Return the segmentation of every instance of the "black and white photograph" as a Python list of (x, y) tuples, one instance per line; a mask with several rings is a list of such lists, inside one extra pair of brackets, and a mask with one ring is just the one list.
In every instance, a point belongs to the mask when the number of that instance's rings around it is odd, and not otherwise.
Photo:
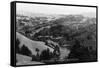
[(15, 47), (16, 61), (16, 66), (25, 65), (40, 65), (59, 64), (65, 64), (72, 63), (89, 62), (96, 62), (97, 60), (97, 20), (96, 12), (97, 8), (95, 7), (89, 6), (67, 5), (59, 5), (49, 4), (23, 3), (16, 3), (16, 24), (15, 28), (16, 28), (15, 34), (16, 32)]

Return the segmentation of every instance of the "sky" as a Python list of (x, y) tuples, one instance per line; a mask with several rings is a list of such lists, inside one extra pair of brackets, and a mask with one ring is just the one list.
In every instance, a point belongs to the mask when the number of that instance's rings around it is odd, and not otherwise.
[(96, 8), (94, 7), (82, 7), (78, 6), (80, 7), (76, 6), (63, 6), (55, 5), (51, 5), (37, 4), (33, 4), (29, 3), (31, 4), (27, 3), (17, 3), (16, 6), (17, 13), (22, 11), (23, 12), (39, 13), (50, 14), (77, 14), (90, 13), (95, 13), (96, 15)]

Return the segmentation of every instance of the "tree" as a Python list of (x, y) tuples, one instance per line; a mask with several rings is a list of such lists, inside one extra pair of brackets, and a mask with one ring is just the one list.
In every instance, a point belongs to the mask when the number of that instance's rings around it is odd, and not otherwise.
[(53, 53), (51, 52), (50, 51), (48, 47), (47, 49), (42, 51), (40, 55), (40, 59), (43, 60), (49, 60), (53, 57)]
[(60, 51), (59, 46), (56, 45), (53, 52), (54, 58), (59, 59), (60, 53)]
[(40, 56), (39, 58), (39, 49), (37, 47), (35, 50), (37, 53), (36, 58), (37, 56), (37, 60), (39, 60)]
[(34, 55), (32, 55), (32, 61), (37, 61), (37, 57)]
[(39, 50), (37, 47), (35, 50), (38, 54)]
[(21, 54), (29, 56), (31, 56), (32, 53), (31, 52), (25, 45), (23, 45), (20, 52), (21, 52)]
[(39, 56), (39, 49), (37, 48), (35, 50), (37, 53), (38, 58)]
[(19, 45), (20, 43), (19, 39), (16, 39), (16, 53), (19, 53), (20, 51)]

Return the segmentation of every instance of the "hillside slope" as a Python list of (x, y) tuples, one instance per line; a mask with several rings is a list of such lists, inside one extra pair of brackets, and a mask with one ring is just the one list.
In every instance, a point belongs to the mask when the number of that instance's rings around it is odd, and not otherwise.
[(39, 49), (39, 53), (41, 53), (41, 51), (43, 51), (45, 49), (49, 48), (51, 52), (52, 50), (53, 52), (53, 49), (45, 45), (45, 43), (40, 41), (34, 41), (24, 36), (17, 32), (16, 33), (16, 39), (19, 39), (20, 41), (19, 48), (20, 46), (20, 48), (24, 45), (29, 48), (29, 50), (33, 53), (31, 54), (36, 55), (36, 53), (35, 49), (38, 48)]

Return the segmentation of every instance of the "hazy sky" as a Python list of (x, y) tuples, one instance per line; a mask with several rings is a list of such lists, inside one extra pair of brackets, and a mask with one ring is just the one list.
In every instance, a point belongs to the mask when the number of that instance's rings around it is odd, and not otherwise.
[(21, 3), (17, 3), (17, 9), (16, 9), (18, 14), (19, 11), (22, 11), (34, 13), (39, 13), (52, 14), (79, 14), (92, 12), (90, 13), (96, 13), (96, 8), (92, 7), (84, 7), (70, 6), (66, 6), (52, 5), (47, 5), (39, 4), (35, 4)]

